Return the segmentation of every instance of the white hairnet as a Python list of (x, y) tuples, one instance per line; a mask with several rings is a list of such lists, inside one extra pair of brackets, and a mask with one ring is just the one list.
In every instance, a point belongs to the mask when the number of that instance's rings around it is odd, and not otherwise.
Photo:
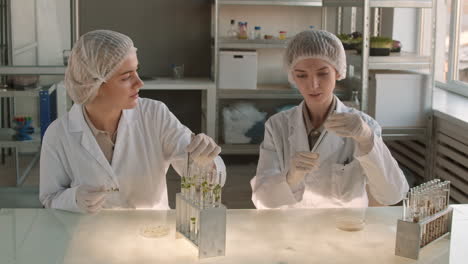
[(69, 95), (74, 102), (80, 104), (85, 104), (92, 101), (95, 97), (102, 83), (108, 80), (118, 68), (128, 54), (137, 50), (133, 45), (133, 41), (126, 35), (110, 30), (95, 30), (82, 35), (75, 44), (71, 52), (65, 74), (65, 86)]
[(285, 67), (288, 74), (289, 81), (294, 84), (294, 81), (292, 77), (292, 72), (294, 67), (299, 61), (310, 58), (321, 59), (332, 65), (338, 71), (338, 80), (344, 79), (346, 76), (346, 55), (341, 41), (333, 34), (327, 31), (321, 30), (307, 30), (298, 34), (293, 38), (292, 38), (287, 47), (284, 58)]

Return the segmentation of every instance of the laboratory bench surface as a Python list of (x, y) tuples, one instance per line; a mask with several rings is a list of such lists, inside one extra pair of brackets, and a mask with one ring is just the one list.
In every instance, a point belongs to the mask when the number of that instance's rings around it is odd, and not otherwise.
[[(468, 240), (468, 205), (454, 205), (451, 239), (440, 239), (422, 250), (418, 261), (394, 255), (397, 219), (401, 216), (402, 207), (374, 207), (366, 209), (366, 224), (363, 230), (356, 232), (341, 231), (335, 227), (335, 217), (343, 213), (343, 209), (297, 209), (275, 210), (227, 210), (227, 229), (226, 256), (199, 260), (194, 246), (184, 239), (175, 239), (175, 211), (129, 210), (106, 210), (92, 216), (47, 209), (0, 209), (0, 263), (16, 264), (39, 263), (238, 263), (272, 264), (311, 263), (426, 263), (467, 263), (468, 255), (466, 248)], [(147, 226), (166, 226), (170, 233), (158, 238), (147, 238), (139, 234)]]

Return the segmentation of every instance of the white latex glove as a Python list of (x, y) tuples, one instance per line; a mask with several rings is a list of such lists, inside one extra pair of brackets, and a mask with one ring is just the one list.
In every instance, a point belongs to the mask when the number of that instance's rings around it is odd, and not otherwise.
[(369, 126), (362, 119), (359, 114), (355, 113), (333, 113), (327, 120), (324, 124), (325, 129), (333, 132), (342, 137), (346, 137), (353, 138), (358, 144), (359, 149), (364, 153), (368, 153), (372, 150), (373, 146), (373, 133)]
[(319, 165), (318, 159), (320, 154), (311, 152), (297, 152), (291, 160), (291, 166), (289, 171), (287, 175), (287, 180), (288, 184), (292, 187), (296, 187), (299, 183), (303, 181), (306, 174), (318, 169)]
[(215, 143), (213, 139), (206, 135), (201, 133), (193, 137), (189, 145), (187, 146), (187, 150), (190, 154), (192, 159), (197, 163), (202, 165), (206, 165), (213, 162), (214, 159), (218, 156), (222, 149)]
[(96, 213), (100, 211), (106, 199), (106, 194), (104, 186), (99, 187), (95, 187), (87, 185), (79, 185), (76, 191), (76, 202), (79, 208), (84, 211), (88, 213)]

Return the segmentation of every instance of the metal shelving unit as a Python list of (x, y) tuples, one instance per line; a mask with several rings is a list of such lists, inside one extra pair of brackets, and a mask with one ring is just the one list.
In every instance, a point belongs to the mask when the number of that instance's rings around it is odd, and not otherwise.
[(278, 39), (270, 40), (246, 40), (228, 39), (222, 38), (224, 39), (219, 39), (218, 44), (219, 44), (219, 48), (228, 49), (261, 49), (276, 48), (283, 49), (281, 48), (286, 48), (287, 44), (287, 40), (276, 40)]
[[(2, 152), (2, 162), (5, 162), (5, 156), (12, 154), (13, 149), (16, 166), (16, 184), (20, 187), (35, 164), (39, 160), (41, 141), (46, 129), (57, 116), (57, 111), (66, 111), (66, 97), (64, 89), (59, 89), (56, 83), (49, 86), (29, 89), (6, 89), (0, 86), (0, 96), (2, 105), (2, 135), (0, 139), (0, 148)], [(41, 17), (49, 14), (38, 11), (37, 6), (21, 6), (33, 13), (27, 15), (28, 20), (21, 20), (24, 23), (14, 24), (19, 21), (13, 17), (24, 15), (21, 9), (19, 13), (12, 13), (13, 7), (13, 1), (2, 1), (1, 16), (0, 26), (2, 33), (0, 39), (0, 47), (2, 51), (0, 55), (0, 83), (5, 84), (6, 76), (17, 75), (56, 75), (61, 76), (65, 75), (66, 66), (56, 60), (50, 60), (46, 63), (39, 60), (39, 46), (48, 44), (37, 39), (40, 34), (49, 34), (41, 31), (37, 24)], [(32, 97), (38, 100), (39, 104), (37, 125), (34, 126), (36, 133), (32, 135), (33, 140), (17, 141), (12, 137), (13, 127), (12, 120), (16, 113), (22, 113), (19, 98)], [(78, 36), (78, 0), (69, 0), (69, 3), (61, 5), (65, 12), (70, 12), (70, 43), (74, 43)], [(22, 173), (20, 173), (19, 162), (21, 148), (26, 148), (30, 151), (34, 151), (37, 145), (37, 150), (33, 159), (29, 161)], [(18, 38), (18, 33), (30, 32), (25, 27), (36, 33), (19, 43), (14, 40), (23, 40), (23, 34)], [(15, 56), (28, 53), (27, 59), (15, 60)], [(58, 50), (69, 49), (68, 45), (62, 47)], [(48, 53), (41, 54), (43, 56), (53, 56)], [(52, 62), (56, 65), (44, 65)], [(69, 4), (70, 10), (67, 10), (67, 4)], [(62, 34), (58, 30), (56, 34)], [(27, 41), (25, 46), (23, 41)], [(59, 99), (59, 105), (56, 104)]]
[(323, 6), (332, 7), (365, 7), (367, 6), (371, 8), (430, 8), (434, 5), (432, 0), (371, 0), (367, 1), (361, 0), (323, 0)]
[(287, 85), (269, 85), (259, 85), (256, 90), (251, 90), (241, 89), (243, 90), (235, 89), (220, 89), (218, 92), (218, 98), (221, 99), (301, 99), (302, 97), (298, 90), (291, 87)]
[[(327, 12), (326, 8), (322, 8), (322, 0), (261, 0), (214, 0), (213, 17), (214, 24), (213, 33), (213, 42), (214, 60), (213, 75), (216, 81), (216, 87), (218, 87), (218, 74), (219, 70), (218, 59), (218, 53), (220, 49), (242, 49), (246, 50), (269, 49), (282, 49), (286, 48), (288, 39), (284, 40), (275, 39), (267, 40), (246, 40), (230, 39), (220, 36), (219, 31), (219, 19), (220, 7), (230, 5), (249, 6), (253, 5), (260, 6), (291, 6), (314, 7), (321, 8), (321, 27), (323, 28), (326, 23), (326, 16)], [(243, 100), (259, 100), (268, 99), (301, 100), (302, 98), (298, 90), (290, 87), (289, 84), (259, 84), (256, 90), (237, 89), (216, 89), (216, 97), (217, 113), (216, 128), (217, 126), (216, 138), (219, 142), (220, 137), (219, 120), (220, 115), (219, 100), (234, 100), (238, 99)], [(258, 154), (259, 149), (259, 145), (253, 144), (221, 144), (222, 150), (222, 154)]]
[(0, 75), (22, 74), (31, 75), (31, 74), (36, 75), (64, 75), (65, 73), (66, 67), (64, 66), (1, 66), (0, 69)]
[(8, 98), (11, 102), (11, 109), (9, 109), (13, 118), (16, 114), (15, 99), (19, 97), (37, 97), (39, 104), (39, 121), (40, 131), (36, 131), (32, 136), (32, 140), (20, 141), (13, 139), (13, 137), (7, 133), (6, 135), (0, 136), (0, 148), (10, 148), (14, 149), (15, 164), (16, 170), (16, 183), (18, 187), (23, 183), (30, 171), (32, 169), (39, 159), (40, 151), (36, 152), (32, 160), (28, 164), (23, 173), (20, 173), (19, 162), (20, 164), (20, 149), (24, 147), (36, 147), (40, 150), (41, 140), (45, 131), (50, 124), (57, 116), (57, 85), (53, 85), (46, 88), (39, 87), (37, 88), (20, 90), (14, 89), (0, 89), (0, 98)]
[(312, 7), (316, 6), (318, 7), (322, 6), (322, 0), (293, 0), (291, 1), (283, 0), (232, 0), (219, 0), (217, 1), (219, 5), (254, 5), (285, 6), (303, 6), (308, 7), (306, 6)]
[[(38, 96), (40, 92), (46, 92), (50, 94), (54, 92), (57, 88), (55, 84), (51, 86), (46, 88), (40, 87), (35, 88), (15, 89), (1, 89), (0, 87), (0, 98), (15, 97), (34, 97)], [(2, 68), (1, 66), (0, 69)]]
[[(426, 72), (430, 72), (430, 85), (426, 88), (424, 104), (428, 110), (426, 116), (427, 122), (425, 127), (399, 128), (383, 127), (383, 137), (387, 140), (411, 140), (418, 139), (426, 142), (425, 165), (425, 174), (427, 178), (432, 178), (432, 172), (433, 157), (432, 142), (433, 125), (432, 118), (432, 100), (433, 88), (435, 83), (434, 77), (435, 41), (436, 19), (437, 11), (435, 7), (436, 0), (323, 0), (323, 7), (337, 7), (341, 10), (342, 7), (362, 8), (362, 23), (363, 27), (362, 31), (363, 45), (362, 54), (359, 55), (354, 52), (348, 52), (347, 55), (348, 64), (361, 69), (360, 73), (361, 101), (361, 110), (366, 112), (369, 108), (369, 102), (368, 98), (369, 90), (369, 70), (400, 70)], [(391, 56), (370, 56), (369, 52), (371, 32), (370, 29), (372, 20), (374, 28), (379, 28), (375, 23), (380, 21), (377, 19), (371, 19), (371, 8), (408, 8), (431, 9), (432, 13), (432, 23), (431, 28), (432, 34), (431, 47), (431, 51), (429, 56), (422, 55), (422, 42), (421, 40), (423, 29), (422, 17), (420, 15), (420, 31), (418, 38), (420, 46), (417, 49), (417, 53), (407, 53), (403, 52), (399, 54), (392, 53)], [(355, 25), (355, 21), (356, 17), (351, 16), (355, 20), (350, 22)], [(341, 20), (341, 13), (336, 19)]]
[[(421, 56), (415, 53), (403, 52), (393, 53), (389, 56), (369, 56), (368, 61), (368, 70), (421, 70), (430, 69), (431, 65), (431, 56)], [(362, 65), (362, 56), (353, 51), (353, 52), (347, 51), (347, 60), (348, 64), (359, 67), (363, 66)]]

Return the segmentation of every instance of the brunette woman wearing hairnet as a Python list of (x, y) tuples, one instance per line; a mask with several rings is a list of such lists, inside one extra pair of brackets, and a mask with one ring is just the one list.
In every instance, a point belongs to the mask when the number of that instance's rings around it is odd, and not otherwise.
[(107, 30), (97, 30), (83, 34), (73, 47), (65, 75), (65, 85), (69, 95), (75, 103), (68, 113), (51, 124), (45, 134), (42, 145), (40, 165), (40, 200), (46, 208), (53, 208), (79, 212), (95, 213), (104, 208), (136, 208), (169, 209), (166, 182), (166, 172), (171, 164), (181, 176), (185, 170), (188, 154), (197, 163), (215, 168), (225, 182), (225, 166), (219, 155), (220, 149), (211, 138), (203, 134), (192, 136), (192, 132), (186, 127), (182, 125), (162, 102), (139, 98), (138, 93), (143, 84), (137, 73), (138, 65), (136, 50), (131, 39), (120, 33)]
[(257, 208), (304, 208), (367, 207), (369, 202), (368, 195), (378, 203), (386, 205), (398, 203), (409, 189), (404, 175), (381, 138), (381, 128), (375, 120), (356, 109), (345, 106), (333, 93), (336, 81), (346, 78), (346, 57), (342, 44), (336, 36), (326, 31), (318, 30), (309, 30), (297, 34), (289, 43), (284, 56), (289, 81), (297, 86), (304, 99), (299, 106), (272, 116), (266, 123), (264, 141), (260, 148), (260, 155), (256, 176), (250, 181), (253, 191), (252, 200)]

